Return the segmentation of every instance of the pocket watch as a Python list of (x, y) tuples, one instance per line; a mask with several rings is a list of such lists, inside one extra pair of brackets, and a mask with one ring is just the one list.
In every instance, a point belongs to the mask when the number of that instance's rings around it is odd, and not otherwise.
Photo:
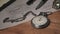
[(47, 16), (48, 16), (45, 12), (41, 12), (38, 16), (34, 17), (31, 21), (32, 26), (36, 28), (43, 28), (47, 27), (50, 23), (50, 21)]

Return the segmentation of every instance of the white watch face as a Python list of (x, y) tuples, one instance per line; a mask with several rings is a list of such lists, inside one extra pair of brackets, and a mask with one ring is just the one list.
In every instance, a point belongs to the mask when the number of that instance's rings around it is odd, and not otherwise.
[(34, 23), (37, 28), (38, 26), (43, 25), (47, 23), (47, 18), (43, 16), (38, 16), (34, 18), (33, 17), (32, 23), (33, 21), (33, 25)]
[(11, 0), (0, 0), (0, 8), (2, 6), (9, 1)]

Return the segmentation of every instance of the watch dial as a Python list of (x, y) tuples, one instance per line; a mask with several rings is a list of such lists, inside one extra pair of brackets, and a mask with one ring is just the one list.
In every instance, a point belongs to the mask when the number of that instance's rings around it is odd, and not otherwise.
[(40, 25), (45, 25), (47, 22), (48, 21), (46, 17), (44, 16), (37, 16), (33, 18), (32, 23), (37, 27), (42, 26)]

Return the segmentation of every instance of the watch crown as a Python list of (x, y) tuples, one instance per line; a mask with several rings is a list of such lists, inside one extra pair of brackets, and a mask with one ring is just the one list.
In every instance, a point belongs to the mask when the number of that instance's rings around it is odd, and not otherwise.
[(40, 14), (38, 16), (42, 15), (47, 17), (48, 13), (47, 15), (47, 12), (40, 12)]

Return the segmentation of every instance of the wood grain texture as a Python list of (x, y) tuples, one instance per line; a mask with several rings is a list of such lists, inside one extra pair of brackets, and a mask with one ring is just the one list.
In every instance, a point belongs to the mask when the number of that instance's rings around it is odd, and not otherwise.
[(25, 23), (12, 27), (5, 29), (0, 31), (0, 34), (60, 34), (60, 11), (56, 12), (54, 12), (54, 13), (48, 16), (51, 21), (50, 25), (46, 28), (42, 29), (36, 29), (32, 27), (31, 22), (32, 21), (29, 21)]

